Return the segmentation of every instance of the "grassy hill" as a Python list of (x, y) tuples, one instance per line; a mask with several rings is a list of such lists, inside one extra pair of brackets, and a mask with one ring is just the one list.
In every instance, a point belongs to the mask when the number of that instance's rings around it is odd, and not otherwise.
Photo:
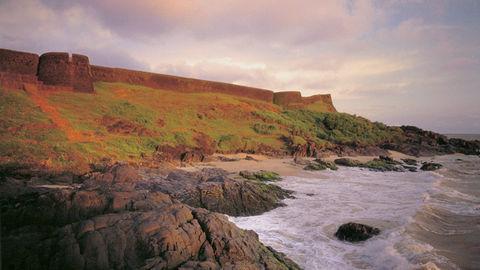
[(295, 146), (313, 143), (319, 149), (329, 149), (339, 145), (365, 146), (376, 145), (399, 140), (405, 136), (402, 129), (389, 127), (383, 124), (371, 122), (361, 117), (340, 113), (331, 113), (305, 109), (287, 110), (273, 104), (249, 99), (215, 93), (178, 93), (119, 83), (96, 83), (95, 94), (69, 92), (45, 92), (0, 89), (0, 112), (2, 116), (0, 123), (0, 164), (7, 166), (22, 164), (38, 165), (55, 170), (86, 171), (89, 164), (105, 159), (139, 162), (152, 156), (157, 146), (182, 146), (201, 149), (208, 147), (210, 151), (222, 153), (244, 152), (291, 153)]

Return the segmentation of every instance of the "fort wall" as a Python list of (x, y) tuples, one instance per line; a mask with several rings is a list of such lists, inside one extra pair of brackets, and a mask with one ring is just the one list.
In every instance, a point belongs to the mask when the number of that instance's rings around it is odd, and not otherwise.
[(332, 99), (330, 94), (325, 94), (315, 95), (307, 97), (302, 97), (300, 91), (286, 91), (284, 92), (274, 92), (274, 103), (281, 106), (288, 108), (300, 108), (315, 104), (322, 104), (321, 109), (331, 112), (337, 112), (333, 104)]
[(320, 104), (319, 109), (330, 111), (335, 111), (330, 95), (317, 95), (309, 97), (302, 97), (300, 91), (274, 92), (269, 90), (232, 84), (160, 74), (131, 70), (90, 65), (88, 57), (76, 54), (71, 55), (61, 52), (49, 52), (39, 56), (33, 53), (19, 52), (0, 48), (0, 85), (7, 88), (18, 89), (25, 89), (25, 83), (29, 87), (33, 87), (39, 90), (50, 91), (61, 91), (94, 92), (93, 82), (97, 81), (112, 82), (120, 82), (140, 85), (163, 90), (188, 93), (196, 93), (209, 92), (226, 94), (253, 99), (276, 104), (288, 108), (300, 108), (313, 104)]
[(267, 102), (273, 102), (273, 98), (274, 92), (269, 90), (218, 82), (194, 79), (168, 75), (159, 74), (116, 68), (111, 68), (99, 66), (92, 66), (92, 70), (93, 80), (97, 81), (114, 82), (120, 82), (132, 84), (137, 84), (159, 89), (172, 91), (189, 93), (198, 92), (213, 92), (245, 97), (248, 98), (260, 100)]
[(91, 68), (88, 57), (83, 55), (73, 54), (72, 57), (71, 67), (72, 79), (72, 84), (73, 88), (77, 91), (86, 92), (94, 92), (93, 84), (93, 80), (91, 70)]
[(40, 56), (40, 59), (38, 69), (38, 79), (47, 85), (72, 86), (72, 76), (70, 68), (70, 57), (68, 53), (63, 53), (49, 52), (51, 53), (46, 53)]
[(4, 49), (0, 49), (0, 85), (10, 88), (19, 89), (23, 89), (23, 83), (33, 84), (37, 84), (38, 88), (42, 90), (54, 91), (57, 90), (61, 91), (66, 90), (86, 92), (93, 92), (94, 90), (89, 61), (87, 56), (73, 54), (72, 57), (67, 53), (54, 52), (46, 53), (40, 56), (30, 53), (20, 52)]
[(37, 69), (39, 61), (39, 56), (36, 54), (23, 52), (19, 52), (11, 50), (4, 49), (0, 49), (0, 72), (19, 74), (30, 75), (37, 75)]

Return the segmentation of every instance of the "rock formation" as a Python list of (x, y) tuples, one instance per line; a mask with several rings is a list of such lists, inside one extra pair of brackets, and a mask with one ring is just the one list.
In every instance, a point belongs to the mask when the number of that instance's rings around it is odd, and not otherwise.
[(194, 207), (201, 207), (209, 210), (234, 216), (238, 216), (257, 215), (283, 205), (280, 200), (291, 196), (291, 192), (282, 189), (275, 185), (262, 183), (257, 181), (230, 178), (226, 171), (218, 169), (203, 169), (202, 171), (196, 172), (188, 172), (180, 170), (174, 171), (165, 177), (159, 177), (155, 171), (152, 173), (145, 172), (146, 180), (149, 190), (157, 190), (167, 194), (180, 201)]
[(364, 241), (376, 235), (380, 234), (380, 229), (376, 228), (363, 224), (350, 222), (340, 226), (335, 234), (338, 239), (351, 242), (355, 242)]
[[(84, 176), (81, 185), (59, 186), (23, 186), (20, 191), (4, 193), (0, 200), (0, 207), (2, 218), (2, 266), (6, 269), (299, 269), (297, 265), (282, 254), (261, 244), (256, 233), (239, 229), (222, 215), (181, 203), (161, 191), (147, 188), (148, 184), (138, 175), (136, 170), (126, 165), (116, 164), (100, 172), (94, 172)], [(0, 184), (0, 191), (6, 186)]]

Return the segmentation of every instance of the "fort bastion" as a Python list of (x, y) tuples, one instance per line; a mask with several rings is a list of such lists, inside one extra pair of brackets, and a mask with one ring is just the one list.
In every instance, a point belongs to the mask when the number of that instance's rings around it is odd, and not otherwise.
[(34, 53), (22, 52), (5, 49), (0, 49), (0, 86), (5, 88), (24, 89), (27, 83), (30, 86), (34, 85), (38, 90), (53, 91), (63, 90), (90, 93), (94, 93), (94, 82), (119, 82), (140, 85), (163, 90), (188, 93), (209, 92), (226, 94), (268, 102), (290, 108), (298, 108), (309, 104), (321, 103), (327, 111), (336, 112), (329, 94), (302, 97), (299, 91), (276, 92), (269, 90), (226, 83), (203, 80), (132, 70), (91, 65), (87, 56), (57, 52), (48, 52), (40, 56)]

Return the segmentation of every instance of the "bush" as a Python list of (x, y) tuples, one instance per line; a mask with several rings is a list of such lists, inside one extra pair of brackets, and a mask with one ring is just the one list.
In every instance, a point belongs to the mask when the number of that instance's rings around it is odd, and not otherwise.
[(273, 125), (266, 124), (260, 123), (255, 123), (252, 128), (256, 133), (266, 135), (272, 134), (276, 129), (277, 128)]
[(328, 169), (332, 170), (336, 170), (339, 168), (332, 162), (326, 161), (319, 159), (317, 159), (310, 163), (305, 167), (303, 168), (306, 170), (324, 170)]
[(277, 181), (281, 180), (281, 178), (279, 174), (271, 171), (267, 171), (261, 170), (256, 172), (246, 171), (240, 171), (238, 174), (244, 178), (251, 180), (255, 180), (263, 182), (270, 181)]

